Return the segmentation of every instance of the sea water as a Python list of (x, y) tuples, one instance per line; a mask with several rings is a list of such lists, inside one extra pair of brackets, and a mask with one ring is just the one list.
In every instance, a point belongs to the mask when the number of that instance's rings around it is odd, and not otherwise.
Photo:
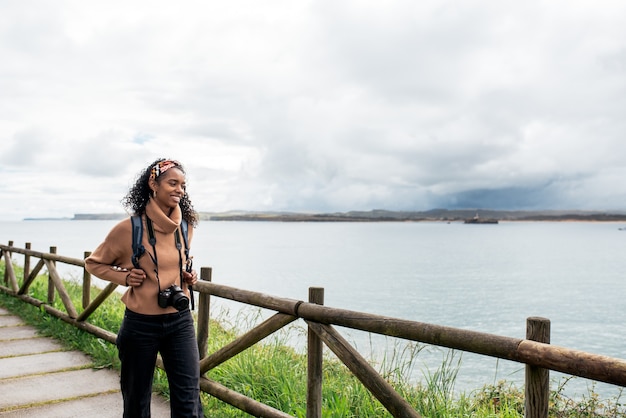
[[(325, 305), (340, 308), (524, 339), (527, 317), (538, 316), (551, 319), (551, 344), (625, 359), (624, 341), (626, 302), (625, 260), (626, 234), (617, 223), (569, 222), (502, 222), (496, 225), (473, 225), (439, 222), (341, 223), (242, 222), (205, 222), (199, 223), (192, 245), (195, 268), (213, 267), (213, 282), (292, 299), (307, 300), (309, 287), (324, 287)], [(57, 254), (83, 259), (84, 252), (93, 250), (117, 221), (66, 221), (0, 222), (0, 240), (4, 245), (11, 239), (18, 248), (30, 241), (33, 250), (47, 252), (50, 246), (57, 246)], [(462, 359), (456, 382), (456, 391), (468, 391), (503, 380), (523, 386), (525, 367), (521, 364), (468, 353), (456, 353), (454, 359)], [(399, 350), (396, 340), (374, 338), (353, 330), (339, 329), (366, 357), (377, 358)], [(426, 346), (412, 365), (412, 377), (418, 381), (433, 373), (450, 354), (450, 350)], [(584, 378), (568, 383), (569, 392), (583, 393), (594, 384)], [(612, 397), (620, 389), (612, 385), (596, 384), (595, 391)], [(559, 373), (550, 373), (554, 380), (561, 378)], [(222, 302), (231, 311), (233, 303)], [(215, 297), (212, 306), (221, 306)]]

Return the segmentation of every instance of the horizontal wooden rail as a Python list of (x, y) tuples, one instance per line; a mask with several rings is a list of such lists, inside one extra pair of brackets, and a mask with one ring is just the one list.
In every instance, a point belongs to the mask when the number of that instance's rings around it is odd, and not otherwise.
[[(71, 325), (90, 333), (112, 344), (116, 344), (117, 334), (88, 323), (83, 321), (79, 321), (71, 317), (66, 313), (51, 306), (46, 303), (27, 295), (13, 295), (25, 302), (29, 303), (42, 309), (49, 314), (66, 322)], [(6, 293), (8, 289), (4, 286), (0, 286), (0, 289)]]
[(200, 382), (200, 388), (205, 392), (255, 417), (278, 418), (294, 418), (294, 417), (260, 402), (251, 399), (216, 382), (207, 378), (201, 377)]
[(9, 253), (15, 253), (27, 255), (31, 256), (45, 260), (55, 261), (80, 267), (84, 267), (85, 263), (83, 259), (79, 259), (75, 258), (58, 255), (54, 253), (47, 253), (26, 249), (10, 246), (0, 244), (0, 249)]
[(358, 330), (480, 354), (505, 359), (621, 386), (626, 386), (626, 361), (618, 359), (538, 342), (449, 327), (330, 307), (290, 299), (274, 297), (254, 292), (208, 282), (199, 282), (194, 288), (198, 290), (228, 299), (297, 316), (306, 320), (345, 327)]
[(246, 304), (273, 310), (290, 315), (298, 316), (298, 307), (305, 302), (303, 301), (273, 296), (257, 292), (217, 284), (205, 281), (200, 281), (194, 286), (194, 290), (216, 296)]

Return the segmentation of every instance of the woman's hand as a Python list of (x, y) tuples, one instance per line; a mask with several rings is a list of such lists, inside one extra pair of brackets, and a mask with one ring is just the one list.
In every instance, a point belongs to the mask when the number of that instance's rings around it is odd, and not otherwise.
[(132, 268), (126, 277), (126, 284), (127, 286), (138, 287), (142, 285), (144, 280), (146, 279), (146, 275), (144, 271), (142, 269)]
[(183, 278), (185, 282), (189, 285), (194, 285), (198, 280), (198, 276), (196, 271), (195, 270), (191, 270), (191, 272), (183, 271)]

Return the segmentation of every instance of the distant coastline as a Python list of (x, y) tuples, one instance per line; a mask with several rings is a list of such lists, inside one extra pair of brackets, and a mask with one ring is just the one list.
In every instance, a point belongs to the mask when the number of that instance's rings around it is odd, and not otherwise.
[[(424, 211), (400, 211), (380, 210), (327, 213), (269, 212), (241, 211), (215, 212), (199, 212), (200, 220), (207, 221), (303, 222), (431, 222), (435, 221), (444, 222), (463, 222), (468, 219), (474, 218), (477, 214), (481, 217), (501, 221), (574, 221), (601, 222), (626, 222), (626, 212), (588, 211), (573, 210), (517, 211), (462, 209), (455, 210), (439, 209)], [(57, 220), (121, 220), (129, 215), (122, 213), (85, 213), (75, 214), (73, 218), (25, 218), (24, 221)]]
[(313, 213), (271, 212), (267, 213), (259, 212), (253, 212), (206, 214), (201, 214), (201, 219), (217, 221), (269, 221), (292, 222), (434, 222), (464, 222), (468, 219), (473, 219), (478, 213), (481, 218), (500, 221), (577, 221), (610, 222), (626, 222), (626, 213), (615, 212), (615, 213), (595, 211), (515, 211), (481, 210), (472, 209), (460, 210), (435, 209), (427, 211), (391, 211), (385, 210), (355, 211), (340, 213)]

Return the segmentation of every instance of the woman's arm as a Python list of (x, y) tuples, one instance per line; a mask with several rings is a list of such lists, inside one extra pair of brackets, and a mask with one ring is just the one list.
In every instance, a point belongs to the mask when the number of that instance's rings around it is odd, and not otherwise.
[(101, 279), (106, 280), (121, 285), (127, 286), (130, 272), (133, 268), (131, 260), (132, 252), (132, 245), (131, 226), (130, 219), (126, 219), (113, 227), (103, 242), (94, 250), (90, 256), (85, 259), (85, 267), (88, 272)]

